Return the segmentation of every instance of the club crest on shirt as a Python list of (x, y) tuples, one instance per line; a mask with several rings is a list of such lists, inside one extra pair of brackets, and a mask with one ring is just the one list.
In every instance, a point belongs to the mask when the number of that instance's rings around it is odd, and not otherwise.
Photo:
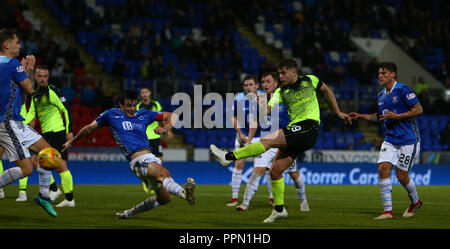
[(397, 103), (398, 101), (398, 100), (397, 96), (394, 96), (393, 99), (393, 103)]

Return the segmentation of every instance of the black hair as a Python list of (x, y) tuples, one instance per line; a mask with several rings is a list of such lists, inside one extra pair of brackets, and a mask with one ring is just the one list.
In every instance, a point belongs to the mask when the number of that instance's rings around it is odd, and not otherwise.
[(257, 76), (252, 74), (249, 74), (245, 76), (242, 82), (243, 83), (247, 80), (252, 80), (256, 83), (254, 84), (259, 84)]
[(124, 105), (124, 102), (126, 99), (131, 100), (137, 100), (138, 98), (137, 93), (133, 91), (127, 90), (120, 92), (120, 94), (118, 100), (119, 105)]
[(280, 68), (286, 67), (288, 69), (293, 69), (298, 70), (298, 66), (297, 62), (293, 59), (285, 59), (281, 60), (278, 64), (277, 69), (282, 69)]
[(15, 30), (11, 29), (2, 28), (1, 30), (0, 28), (0, 51), (4, 50), (3, 49), (3, 43), (8, 40), (14, 39), (14, 35), (18, 36), (17, 32)]
[(391, 62), (383, 62), (379, 65), (379, 69), (385, 69), (389, 71), (390, 72), (394, 72), (396, 74), (395, 78), (397, 78), (397, 67), (395, 63)]

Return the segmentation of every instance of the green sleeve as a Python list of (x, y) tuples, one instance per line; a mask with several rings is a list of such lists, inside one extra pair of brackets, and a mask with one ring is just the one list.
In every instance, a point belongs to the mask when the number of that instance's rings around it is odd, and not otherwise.
[(142, 101), (140, 101), (136, 106), (136, 110), (138, 111), (139, 110), (142, 103)]
[(319, 78), (314, 75), (305, 75), (310, 78), (315, 89), (317, 89), (318, 84), (319, 82)]
[(272, 107), (273, 107), (281, 103), (283, 103), (280, 93), (280, 88), (277, 88), (275, 92), (273, 93), (272, 97), (268, 103), (269, 106)]
[(34, 97), (32, 97), (30, 107), (28, 111), (29, 112), (26, 112), (26, 108), (25, 104), (22, 105), (21, 114), (22, 114), (24, 108), (26, 115), (22, 117), (26, 118), (25, 119), (24, 124), (28, 124), (27, 125), (32, 122), (35, 118), (36, 114), (34, 102)]
[(162, 110), (162, 108), (159, 102), (155, 100), (154, 103), (155, 101), (156, 106), (156, 110), (157, 112), (161, 112)]
[(69, 125), (71, 122), (70, 118), (69, 117), (69, 112), (66, 107), (61, 101), (65, 99), (62, 97), (60, 98), (54, 91), (50, 89), (49, 91), (49, 95), (50, 103), (56, 106), (60, 112), (63, 112), (66, 123), (65, 126), (66, 130), (66, 134), (72, 131), (69, 129)]

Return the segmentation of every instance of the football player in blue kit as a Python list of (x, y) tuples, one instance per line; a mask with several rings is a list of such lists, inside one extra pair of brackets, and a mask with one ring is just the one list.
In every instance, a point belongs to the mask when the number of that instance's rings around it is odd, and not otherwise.
[(378, 122), (382, 122), (382, 127), (385, 135), (385, 139), (381, 147), (378, 163), (379, 163), (379, 185), (384, 209), (383, 213), (374, 219), (393, 219), (394, 215), (392, 209), (392, 187), (390, 177), (392, 168), (396, 166), (396, 177), (406, 190), (408, 194), (411, 203), (402, 216), (406, 218), (412, 217), (415, 213), (422, 205), (422, 201), (418, 196), (414, 182), (410, 180), (409, 173), (412, 167), (415, 156), (419, 154), (420, 148), (420, 134), (414, 117), (423, 113), (423, 109), (417, 97), (410, 87), (397, 81), (397, 66), (391, 62), (380, 63), (378, 72), (379, 82), (385, 88), (378, 95), (378, 112), (370, 114), (361, 114), (354, 112), (348, 114), (354, 119), (362, 118), (369, 121)]
[[(39, 151), (50, 146), (43, 137), (29, 126), (23, 123), (24, 118), (20, 115), (24, 94), (32, 95), (33, 91), (35, 67), (36, 60), (33, 55), (28, 55), (20, 62), (15, 58), (19, 56), (21, 45), (20, 40), (17, 33), (13, 30), (7, 29), (0, 29), (0, 145), (3, 149), (9, 160), (17, 166), (4, 171), (0, 176), (0, 189), (22, 178), (30, 175), (33, 171), (33, 167), (30, 150), (37, 154)], [(39, 205), (49, 214), (54, 217), (57, 215), (52, 206), (49, 194), (51, 171), (44, 169), (38, 165), (37, 169), (39, 176), (39, 192), (34, 201)]]
[(191, 205), (195, 205), (195, 199), (194, 195), (195, 183), (193, 178), (188, 178), (184, 189), (173, 180), (169, 171), (162, 166), (160, 159), (153, 155), (147, 139), (146, 132), (147, 126), (154, 121), (165, 121), (164, 127), (159, 126), (154, 129), (155, 133), (160, 134), (166, 133), (172, 126), (172, 122), (176, 120), (176, 115), (169, 112), (157, 112), (145, 109), (136, 111), (137, 99), (137, 93), (130, 91), (124, 91), (118, 101), (120, 108), (112, 108), (105, 111), (91, 123), (83, 127), (75, 137), (64, 144), (64, 150), (71, 147), (74, 143), (91, 134), (98, 128), (102, 126), (108, 126), (119, 148), (130, 162), (131, 171), (140, 179), (144, 181), (148, 181), (156, 192), (156, 195), (147, 199), (130, 209), (116, 213), (117, 219), (127, 219), (138, 213), (151, 210), (161, 205), (169, 203), (172, 199), (172, 194), (186, 200)]

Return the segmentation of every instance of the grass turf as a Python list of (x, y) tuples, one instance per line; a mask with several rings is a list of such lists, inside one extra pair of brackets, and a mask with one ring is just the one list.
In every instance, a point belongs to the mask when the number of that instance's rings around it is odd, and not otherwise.
[[(196, 206), (189, 206), (186, 201), (176, 198), (170, 203), (151, 211), (139, 214), (128, 220), (117, 220), (114, 214), (137, 204), (149, 196), (143, 192), (140, 185), (75, 185), (76, 208), (54, 208), (59, 213), (56, 218), (51, 217), (32, 201), (38, 190), (37, 185), (30, 185), (28, 191), (28, 201), (24, 203), (16, 203), (17, 185), (5, 187), (6, 197), (0, 201), (0, 229), (7, 229), (116, 229), (140, 228), (177, 229), (297, 229), (346, 229), (435, 228), (450, 228), (450, 186), (418, 186), (418, 192), (424, 203), (414, 218), (406, 219), (401, 216), (410, 203), (403, 186), (393, 186), (393, 203), (395, 220), (372, 220), (383, 211), (378, 186), (305, 186), (311, 212), (300, 212), (297, 195), (293, 186), (286, 186), (285, 205), (290, 217), (268, 225), (261, 222), (269, 216), (272, 209), (268, 201), (267, 186), (261, 185), (246, 212), (239, 212), (233, 207), (225, 206), (231, 195), (231, 187), (226, 185), (196, 185)], [(241, 186), (241, 199), (246, 186)], [(64, 197), (60, 197), (55, 203), (62, 201)]]

